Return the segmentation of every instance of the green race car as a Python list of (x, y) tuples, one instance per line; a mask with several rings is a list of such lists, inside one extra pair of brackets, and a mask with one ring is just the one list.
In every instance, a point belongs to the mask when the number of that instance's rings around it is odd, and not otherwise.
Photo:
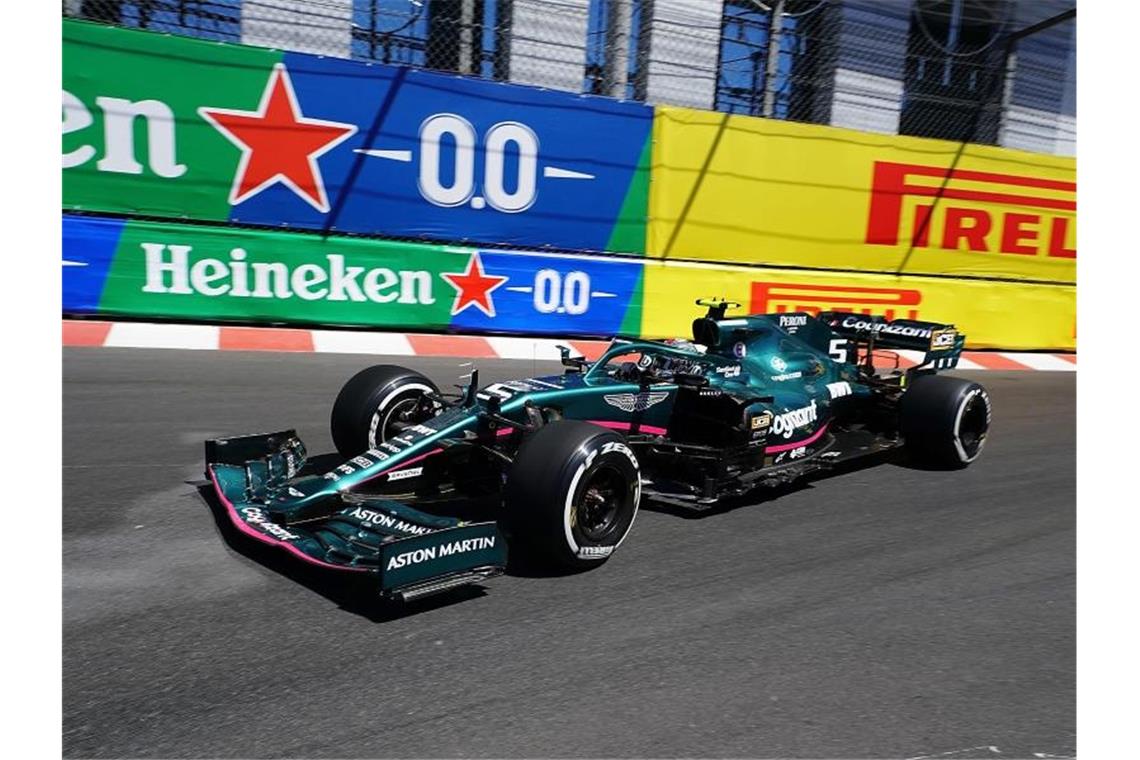
[[(468, 584), (504, 571), (508, 547), (538, 562), (572, 568), (593, 566), (606, 560), (629, 535), (643, 498), (699, 511), (759, 487), (786, 483), (854, 459), (897, 448), (929, 467), (960, 468), (972, 463), (982, 452), (992, 415), (989, 395), (978, 383), (935, 373), (956, 366), (965, 338), (951, 325), (841, 313), (783, 313), (729, 317), (727, 301), (699, 301), (708, 313), (694, 321), (692, 339), (657, 341), (619, 338), (592, 364), (563, 348), (564, 373), (479, 386), (477, 371), (461, 394), (445, 394), (425, 375), (399, 366), (379, 365), (362, 370), (346, 383), (333, 405), (331, 427), (340, 463), (321, 468), (308, 461), (295, 431), (208, 440), (205, 470), (226, 513), (240, 531), (330, 570), (374, 575), (379, 595), (406, 600)], [(923, 351), (921, 364), (906, 370), (877, 370), (871, 358), (885, 349)]]

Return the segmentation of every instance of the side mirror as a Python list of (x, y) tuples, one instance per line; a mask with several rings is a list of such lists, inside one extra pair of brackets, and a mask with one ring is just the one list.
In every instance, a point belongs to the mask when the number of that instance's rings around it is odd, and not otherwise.
[(472, 371), (469, 382), (464, 391), (464, 396), (462, 404), (464, 408), (470, 408), (474, 406), (479, 383), (479, 371), (476, 369)]
[(587, 359), (583, 356), (571, 356), (570, 348), (562, 345), (558, 345), (561, 357), (561, 364), (571, 372), (579, 373), (583, 371), (587, 364)]

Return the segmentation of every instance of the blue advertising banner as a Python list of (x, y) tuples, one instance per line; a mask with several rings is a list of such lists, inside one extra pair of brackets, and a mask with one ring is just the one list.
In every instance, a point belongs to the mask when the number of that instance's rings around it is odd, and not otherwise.
[(495, 309), (491, 311), (475, 308), (464, 310), (453, 315), (449, 326), (475, 332), (503, 331), (522, 334), (533, 333), (609, 336), (620, 333), (638, 333), (640, 329), (642, 265), (640, 261), (605, 257), (567, 256), (482, 250), (478, 256), (487, 275), (494, 278)]
[[(275, 169), (268, 166), (252, 179), (247, 176), (260, 157), (252, 150), (250, 161), (238, 167), (231, 221), (462, 242), (488, 242), (594, 250), (643, 248), (648, 167), (645, 154), (652, 125), (651, 107), (390, 66), (364, 66), (355, 62), (288, 53), (274, 71), (279, 81), (287, 77), (293, 100), (307, 114), (320, 114), (321, 139), (340, 140), (318, 159), (324, 182), (340, 193), (318, 191), (316, 200), (285, 181), (247, 188)], [(244, 153), (252, 111), (236, 120), (216, 109), (199, 110)], [(276, 165), (296, 146), (274, 138), (272, 156)], [(271, 75), (259, 110), (271, 115), (274, 80)], [(306, 133), (301, 131), (298, 150), (307, 150)]]
[(88, 218), (64, 215), (62, 226), (63, 259), (62, 294), (62, 308), (64, 313), (75, 314), (95, 313), (99, 311), (100, 298), (109, 269), (114, 260), (120, 237), (126, 224), (126, 220)]

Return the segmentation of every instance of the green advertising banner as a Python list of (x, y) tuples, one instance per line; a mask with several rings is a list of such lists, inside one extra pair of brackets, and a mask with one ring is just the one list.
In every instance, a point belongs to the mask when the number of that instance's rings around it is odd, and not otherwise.
[(273, 322), (472, 332), (604, 336), (640, 330), (642, 263), (638, 260), (492, 250), (230, 228), (181, 225), (66, 215), (63, 224), (64, 281), (63, 312), (196, 320), (227, 320), (256, 323)]
[(229, 216), (228, 190), (239, 156), (197, 111), (207, 92), (212, 102), (257, 102), (265, 85), (266, 72), (281, 59), (282, 53), (265, 49), (208, 43), (188, 38), (125, 30), (65, 20), (63, 39), (63, 155), (65, 207), (75, 210), (101, 210), (201, 220), (226, 220)]
[(63, 197), (65, 210), (342, 233), (435, 241), (639, 253), (644, 250), (653, 110), (646, 105), (396, 66), (225, 44), (67, 20), (63, 24)]

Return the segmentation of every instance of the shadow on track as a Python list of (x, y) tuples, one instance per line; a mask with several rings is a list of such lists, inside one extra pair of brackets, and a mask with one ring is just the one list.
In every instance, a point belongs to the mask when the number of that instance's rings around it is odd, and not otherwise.
[[(378, 590), (378, 578), (371, 573), (342, 573), (299, 562), (281, 550), (252, 539), (240, 532), (233, 524), (211, 484), (205, 481), (190, 481), (211, 513), (218, 531), (226, 545), (236, 553), (285, 577), (337, 604), (339, 608), (375, 623), (387, 622), (486, 596), (486, 588), (480, 584), (465, 585), (416, 600), (401, 602), (380, 597)], [(505, 574), (513, 577), (545, 578), (575, 575), (588, 569), (565, 569), (551, 568), (526, 552), (517, 551), (508, 553), (508, 562)], [(334, 455), (320, 455), (307, 462), (304, 472), (325, 463), (341, 461)]]
[(244, 535), (233, 525), (210, 483), (198, 481), (189, 483), (197, 488), (199, 495), (211, 512), (220, 535), (228, 547), (237, 553), (295, 582), (337, 604), (341, 609), (376, 623), (388, 622), (487, 595), (485, 589), (478, 584), (459, 587), (450, 591), (403, 603), (382, 598), (378, 592), (378, 579), (372, 574), (350, 574), (327, 570), (297, 561), (281, 550), (254, 540)]
[(772, 486), (761, 486), (738, 496), (724, 498), (706, 510), (678, 505), (649, 501), (644, 502), (640, 508), (689, 520), (699, 520), (734, 511), (741, 508), (752, 507), (775, 501), (784, 496), (814, 487), (814, 483), (858, 471), (888, 464), (906, 469), (929, 470), (934, 468), (924, 467), (910, 461), (904, 450), (889, 450), (838, 463), (824, 470), (804, 475), (793, 481)]

